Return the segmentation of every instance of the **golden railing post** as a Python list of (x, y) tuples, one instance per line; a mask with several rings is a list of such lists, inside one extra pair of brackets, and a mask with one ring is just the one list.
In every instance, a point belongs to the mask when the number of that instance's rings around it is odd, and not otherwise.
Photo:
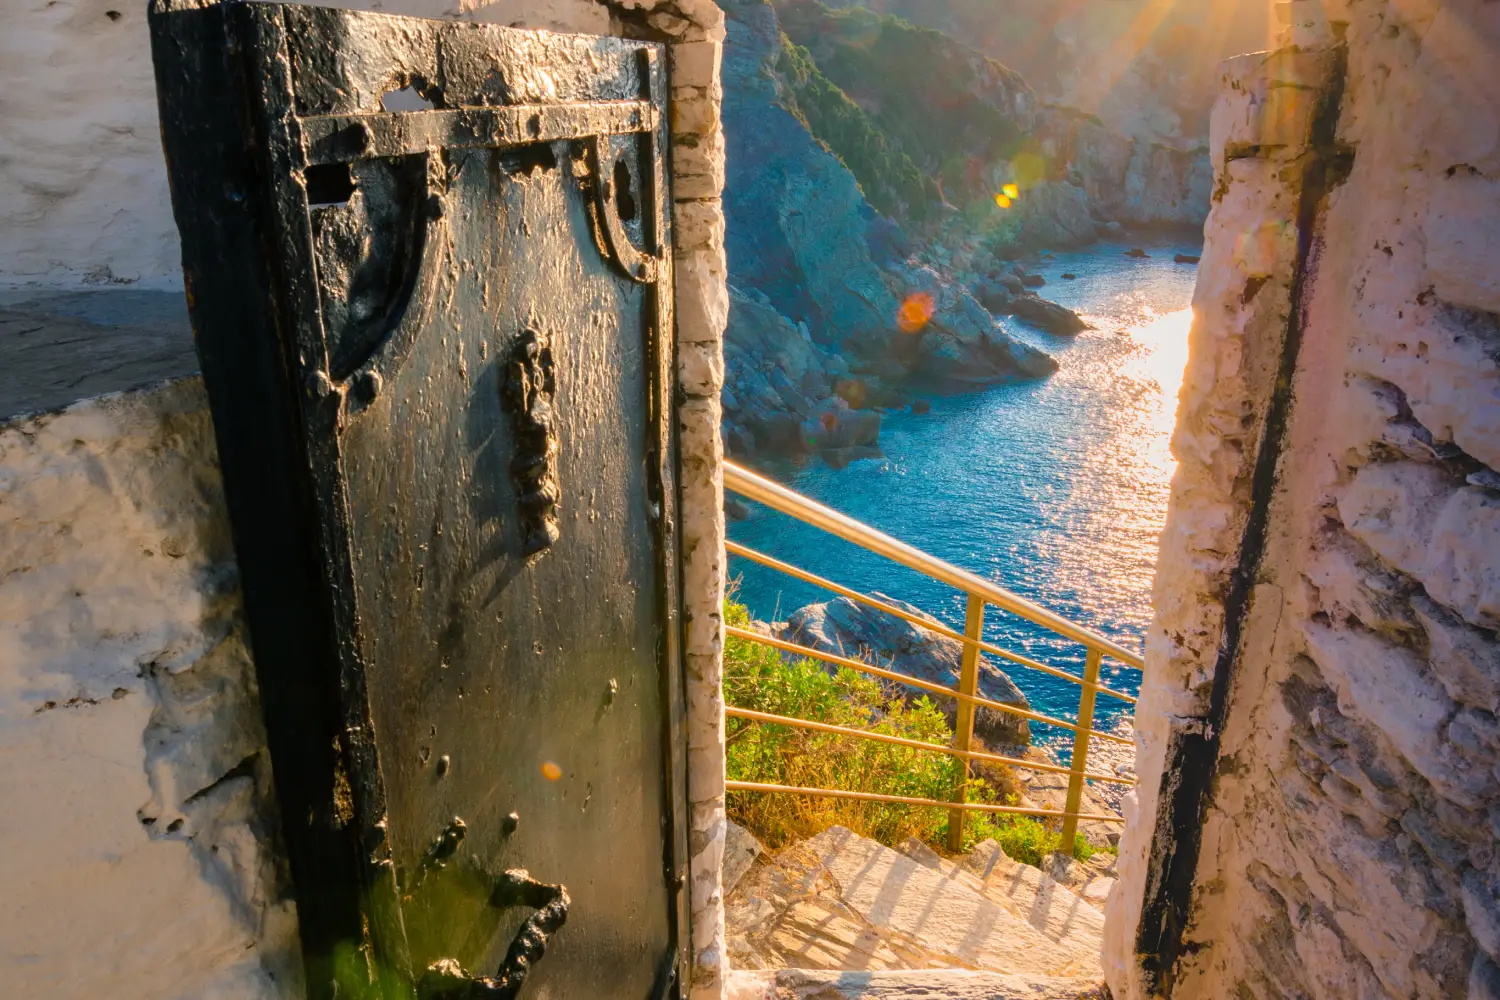
[[(977, 694), (977, 680), (980, 649), (975, 643), (965, 643), (962, 650), (959, 689), (959, 693), (971, 696)], [(972, 702), (959, 699), (957, 703), (954, 748), (960, 751), (969, 751), (971, 746), (976, 705)], [(978, 595), (968, 594), (966, 608), (965, 637), (977, 641), (982, 640), (985, 603)], [(948, 830), (948, 849), (956, 854), (962, 851), (965, 809), (954, 809), (950, 811)], [(961, 758), (952, 801), (959, 803), (965, 802), (970, 768), (970, 759)]]
[(1096, 693), (1103, 651), (1091, 646), (1087, 651), (1084, 675), (1084, 685), (1081, 690), (1080, 705), (1063, 821), (1061, 851), (1068, 856), (1073, 856), (1089, 745), (1089, 732), (1092, 728)]

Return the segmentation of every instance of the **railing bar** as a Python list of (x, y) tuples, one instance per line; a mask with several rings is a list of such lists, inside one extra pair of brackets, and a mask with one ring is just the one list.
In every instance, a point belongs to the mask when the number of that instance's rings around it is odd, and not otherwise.
[[(982, 697), (966, 695), (947, 687), (855, 660), (777, 639), (735, 626), (725, 625), (725, 634), (777, 648), (800, 655), (848, 667), (857, 671), (882, 677), (909, 686), (990, 708), (1075, 732), (1078, 727), (1065, 721)], [(1088, 730), (1091, 736), (1133, 747), (1133, 740), (1094, 730)]]
[[(768, 792), (785, 793), (935, 807), (939, 808), (1045, 817), (1065, 817), (1064, 811), (1024, 807), (1006, 806), (978, 803), (957, 803), (929, 799), (861, 792), (726, 780), (725, 787), (727, 791)], [(1089, 813), (1077, 815), (1077, 819), (1102, 822), (1125, 823), (1123, 817), (1110, 814)]]
[[(981, 650), (1027, 667), (1082, 686), (1088, 684), (1085, 680), (1064, 670), (1040, 662), (989, 643), (966, 636), (946, 626), (863, 594), (790, 564), (732, 541), (726, 540), (727, 551), (864, 604), (965, 644), (978, 646)], [(1096, 690), (1132, 704), (1137, 703), (1137, 698), (1096, 683)]]
[[(1073, 814), (1079, 809), (1084, 785), (1089, 747), (1088, 731), (1092, 727), (1095, 704), (1095, 696), (1093, 691), (1086, 688), (1080, 692), (1080, 704), (1078, 716), (1080, 729), (1075, 734), (1075, 742), (1071, 764), (1073, 769), (1070, 778), (1065, 803), (1065, 810)], [(1062, 852), (1069, 856), (1073, 856), (1077, 821), (1075, 817), (1065, 818), (1062, 829)], [(1091, 680), (1097, 680), (1101, 657), (1097, 651), (1089, 650), (1084, 675)]]
[[(1023, 769), (1065, 774), (1072, 774), (1068, 767), (977, 751), (961, 750), (945, 745), (931, 743), (792, 717), (786, 717), (727, 705), (724, 712), (728, 716), (759, 722), (795, 727), (876, 741), (976, 760), (983, 760), (1009, 764)], [(1086, 779), (1134, 786), (1136, 780), (1086, 771)]]
[[(962, 649), (958, 692), (969, 695), (977, 695), (978, 675), (981, 651), (974, 645), (964, 645)], [(956, 709), (953, 742), (954, 749), (968, 751), (972, 741), (976, 709), (973, 703), (960, 701)], [(966, 635), (976, 639), (982, 636), (986, 604), (981, 597), (966, 594)], [(948, 844), (950, 852), (961, 853), (966, 816), (961, 808), (950, 812), (948, 828)], [(968, 758), (963, 758), (961, 779), (956, 783), (952, 796), (955, 803), (961, 804), (966, 801), (971, 762)]]
[(981, 597), (987, 602), (1046, 627), (1067, 638), (1098, 649), (1132, 667), (1143, 668), (1143, 658), (1105, 637), (1041, 607), (997, 585), (939, 559), (730, 462), (725, 462), (724, 482), (726, 488), (957, 588)]

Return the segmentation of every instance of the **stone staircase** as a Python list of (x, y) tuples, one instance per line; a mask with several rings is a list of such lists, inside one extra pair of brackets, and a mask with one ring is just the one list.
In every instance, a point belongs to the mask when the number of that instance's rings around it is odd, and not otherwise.
[(969, 1000), (1103, 998), (1100, 962), (1103, 902), (1115, 880), (1099, 854), (1088, 864), (1053, 855), (1046, 871), (1010, 859), (995, 841), (985, 841), (963, 858), (945, 859), (914, 838), (895, 851), (838, 826), (771, 856), (760, 852), (748, 834), (735, 830), (725, 868), (726, 914), (734, 1000), (867, 1000), (905, 998)]

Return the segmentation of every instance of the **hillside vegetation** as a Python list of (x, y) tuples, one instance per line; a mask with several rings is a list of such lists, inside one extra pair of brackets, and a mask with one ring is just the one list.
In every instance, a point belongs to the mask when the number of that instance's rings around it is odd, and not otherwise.
[[(801, 54), (801, 63), (810, 64), (871, 121), (894, 162), (909, 161), (927, 181), (928, 197), (942, 197), (958, 207), (977, 199), (988, 201), (994, 192), (992, 182), (1025, 147), (1034, 124), (1036, 101), (1024, 79), (1003, 65), (931, 29), (918, 27), (899, 17), (874, 13), (861, 7), (833, 9), (813, 0), (778, 0), (775, 4), (783, 31)], [(811, 130), (842, 155), (832, 137), (823, 134), (809, 115)], [(849, 163), (857, 177), (861, 170)]]
[(868, 201), (882, 213), (917, 220), (926, 218), (934, 205), (941, 201), (942, 191), (882, 129), (846, 93), (822, 74), (808, 51), (783, 35), (777, 70), (790, 87), (781, 103), (853, 173)]
[[(841, 735), (730, 718), (728, 722), (726, 774), (732, 780), (826, 788), (945, 800), (950, 798), (961, 771), (956, 757)], [(941, 711), (926, 698), (910, 703), (872, 678), (847, 669), (831, 673), (815, 660), (784, 657), (771, 647), (731, 637), (724, 644), (724, 692), (728, 705), (891, 735), (938, 745), (951, 745), (952, 733)], [(773, 849), (801, 840), (838, 825), (892, 847), (912, 835), (945, 851), (949, 811), (944, 809), (773, 793), (730, 792), (728, 798), (729, 816)], [(971, 813), (965, 824), (965, 850), (984, 839), (995, 838), (1012, 858), (1035, 865), (1060, 846), (1060, 834), (1029, 817)], [(971, 802), (1011, 804), (1017, 796), (1009, 769), (985, 765), (970, 780), (968, 797)], [(746, 607), (731, 600), (725, 602), (725, 623), (748, 628), (752, 624)], [(1078, 858), (1085, 859), (1095, 851), (1080, 834), (1074, 842)]]

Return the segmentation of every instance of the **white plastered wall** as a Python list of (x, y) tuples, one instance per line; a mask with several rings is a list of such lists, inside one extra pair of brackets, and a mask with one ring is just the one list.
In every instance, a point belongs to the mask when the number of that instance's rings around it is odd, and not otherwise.
[[(294, 911), (282, 868), (253, 671), (248, 654), (206, 399), (196, 378), (0, 424), (0, 796), (7, 804), (0, 821), (0, 961), (9, 991), (58, 1000), (106, 995), (123, 1000), (261, 1000), (302, 995)], [(405, 0), (336, 6), (597, 34), (622, 33), (628, 20), (670, 41), (679, 397), (681, 520), (688, 689), (693, 997), (722, 994), (723, 933), (719, 870), (724, 834), (721, 609), (725, 570), (719, 399), (727, 295), (722, 213), (723, 143), (719, 122), (722, 14), (710, 0), (504, 0), (490, 4)], [(23, 0), (9, 9), (0, 39), (0, 287), (180, 289), (179, 250), (161, 153), (144, 4), (96, 0)]]

